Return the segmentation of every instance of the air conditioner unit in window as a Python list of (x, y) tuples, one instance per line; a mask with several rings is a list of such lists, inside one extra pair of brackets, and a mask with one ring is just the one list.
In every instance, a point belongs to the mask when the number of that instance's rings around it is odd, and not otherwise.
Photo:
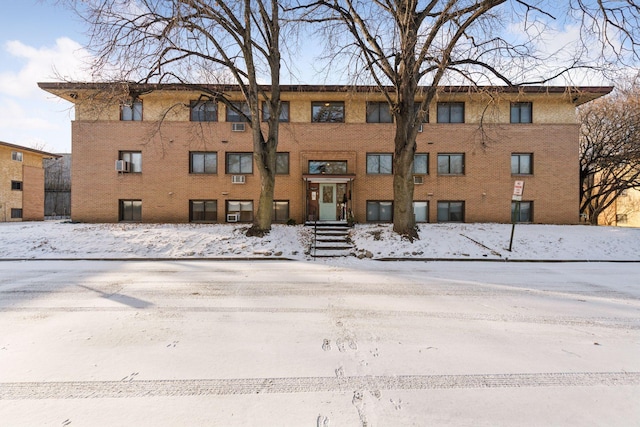
[(124, 160), (116, 160), (115, 165), (115, 170), (119, 172), (126, 172), (126, 173), (130, 172), (130, 163)]
[(227, 222), (238, 222), (239, 218), (239, 214), (226, 214)]
[(245, 176), (243, 175), (232, 175), (232, 184), (244, 184), (245, 182)]
[(413, 183), (419, 185), (424, 183), (423, 176), (414, 175), (413, 178)]
[(245, 130), (245, 123), (232, 123), (232, 131), (237, 132), (244, 132)]

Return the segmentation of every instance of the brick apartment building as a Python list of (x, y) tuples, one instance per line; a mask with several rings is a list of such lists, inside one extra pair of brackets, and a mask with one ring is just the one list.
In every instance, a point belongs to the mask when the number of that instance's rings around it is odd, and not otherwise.
[(44, 220), (44, 201), (45, 197), (43, 160), (49, 158), (57, 158), (61, 156), (41, 151), (0, 141), (0, 179), (3, 183), (0, 187), (0, 222), (15, 221), (27, 221)]
[[(250, 222), (257, 207), (261, 181), (252, 161), (252, 140), (248, 125), (221, 102), (208, 101), (196, 86), (167, 84), (157, 85), (128, 85), (132, 97), (124, 99), (109, 95), (117, 92), (111, 83), (39, 83), (41, 88), (75, 104), (75, 119), (72, 124), (72, 220), (87, 222)], [(415, 165), (415, 214), (418, 222), (510, 222), (515, 205), (511, 199), (515, 180), (525, 181), (524, 194), (516, 220), (524, 222), (568, 224), (578, 223), (578, 129), (575, 107), (609, 93), (612, 87), (527, 87), (517, 88), (495, 87), (442, 87), (429, 112), (429, 118), (418, 135)], [(280, 134), (274, 208), (274, 222), (345, 219), (345, 212), (352, 212), (356, 222), (388, 222), (392, 220), (392, 166), (394, 126), (382, 94), (372, 87), (306, 86), (282, 86), (284, 104)], [(237, 87), (218, 87), (241, 100)]]

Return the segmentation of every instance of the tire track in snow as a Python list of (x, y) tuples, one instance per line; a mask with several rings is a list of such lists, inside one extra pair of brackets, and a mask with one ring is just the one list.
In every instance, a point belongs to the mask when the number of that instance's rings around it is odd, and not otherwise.
[[(367, 309), (361, 310), (344, 308), (339, 310), (342, 316), (361, 318), (382, 318), (415, 317), (467, 321), (480, 321), (574, 326), (607, 328), (629, 330), (640, 330), (640, 318), (573, 317), (565, 316), (530, 316), (520, 315), (447, 312), (398, 311)], [(15, 313), (104, 312), (131, 312), (135, 310), (142, 310), (146, 313), (248, 313), (293, 314), (297, 313), (306, 314), (330, 314), (336, 309), (318, 308), (272, 307), (166, 307), (134, 307), (124, 305), (120, 306), (100, 307), (0, 307), (0, 312)]]
[(362, 377), (304, 377), (280, 378), (155, 380), (42, 382), (22, 382), (0, 383), (0, 400), (69, 399), (123, 398), (175, 396), (230, 395), (269, 394), (277, 393), (282, 394), (318, 392), (353, 392), (353, 390), (412, 390), (513, 388), (619, 386), (640, 386), (640, 372), (595, 372), (593, 373), (544, 373), (510, 374), (454, 375), (366, 376)]

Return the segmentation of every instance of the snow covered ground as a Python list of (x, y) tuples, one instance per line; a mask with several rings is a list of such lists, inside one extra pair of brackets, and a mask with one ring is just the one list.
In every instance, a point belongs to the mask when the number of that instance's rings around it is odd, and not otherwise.
[[(301, 226), (275, 226), (267, 238), (246, 238), (243, 226), (217, 225), (78, 224), (55, 222), (0, 223), (0, 425), (13, 426), (258, 426), (362, 427), (409, 426), (640, 426), (640, 263), (586, 262), (560, 263), (520, 262), (382, 262), (354, 257), (313, 261), (307, 254), (312, 230)], [(387, 225), (357, 225), (351, 232), (355, 255), (370, 252), (373, 258), (485, 260), (640, 260), (640, 230), (608, 227), (517, 225), (512, 253), (507, 250), (511, 226), (496, 224), (422, 224), (419, 241), (410, 243), (397, 238)]]
[(210, 426), (326, 427), (482, 426), (640, 426), (640, 269), (637, 263), (371, 262), (354, 260), (353, 264), (338, 266), (315, 261), (239, 260), (83, 261), (45, 260), (0, 262), (0, 426), (133, 426), (142, 427)]
[[(203, 225), (195, 224), (77, 224), (61, 221), (0, 223), (0, 259), (89, 258), (217, 258), (272, 257), (302, 260), (309, 259), (308, 253), (313, 232), (309, 227), (275, 225), (267, 238), (247, 238), (244, 233), (247, 226), (220, 224)], [(351, 232), (351, 239), (355, 245), (354, 254), (370, 253), (375, 258), (399, 258), (557, 260), (640, 260), (640, 228), (595, 227), (583, 225), (565, 226), (527, 224), (516, 226), (512, 250), (508, 251), (511, 229), (510, 224), (420, 224), (420, 240), (411, 243), (401, 239), (392, 231), (390, 225), (366, 225), (355, 225)]]

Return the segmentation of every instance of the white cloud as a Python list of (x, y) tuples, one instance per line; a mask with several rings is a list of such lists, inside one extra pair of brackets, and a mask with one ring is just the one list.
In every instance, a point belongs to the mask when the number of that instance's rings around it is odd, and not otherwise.
[(3, 64), (5, 68), (0, 74), (0, 140), (27, 146), (45, 144), (45, 150), (57, 152), (68, 152), (70, 145), (70, 122), (72, 117), (71, 104), (53, 96), (37, 87), (38, 82), (64, 79), (80, 81), (89, 79), (90, 75), (87, 69), (91, 57), (80, 44), (68, 38), (58, 38), (53, 46), (34, 47), (17, 40), (8, 41), (4, 45), (5, 56), (12, 58), (8, 63)]
[(87, 79), (90, 75), (87, 69), (91, 57), (87, 51), (78, 43), (68, 38), (59, 38), (53, 47), (42, 47), (38, 48), (27, 45), (16, 39), (5, 43), (5, 50), (12, 56), (25, 64), (17, 71), (7, 71), (0, 73), (0, 94), (22, 98), (31, 97), (40, 90), (37, 86), (37, 82), (58, 80), (62, 78), (74, 80), (80, 80)]

